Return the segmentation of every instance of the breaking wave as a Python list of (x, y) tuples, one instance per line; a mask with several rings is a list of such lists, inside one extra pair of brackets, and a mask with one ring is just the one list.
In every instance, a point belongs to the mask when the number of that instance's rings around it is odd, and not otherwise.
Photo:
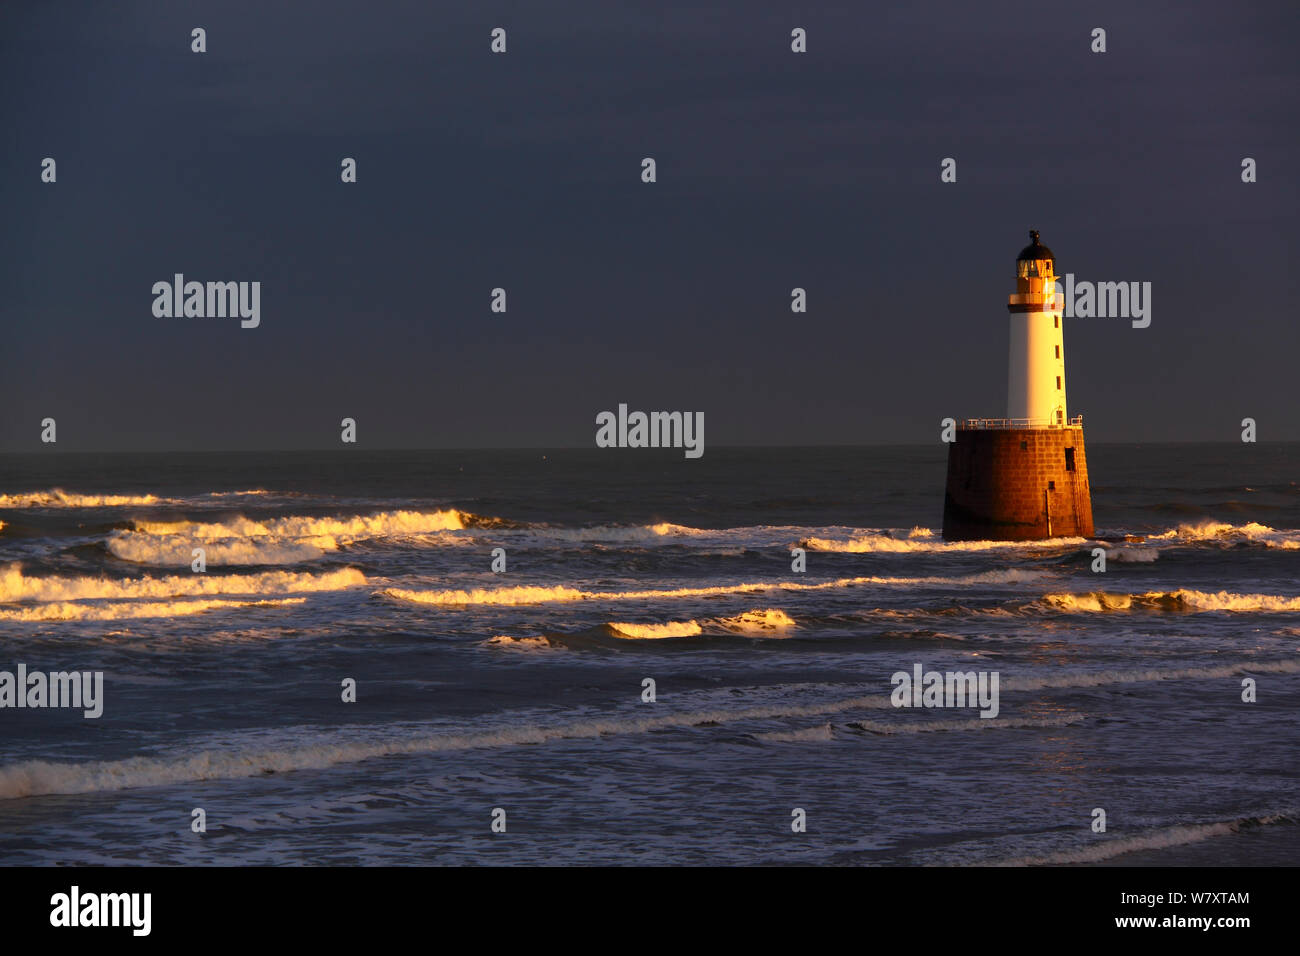
[(188, 575), (116, 580), (104, 577), (26, 577), (18, 564), (0, 569), (0, 603), (22, 601), (52, 602), (97, 599), (131, 599), (228, 594), (250, 594), (255, 595), (340, 590), (367, 583), (361, 570), (348, 568), (317, 574), (294, 573), (281, 571), (241, 575)]
[(466, 529), (487, 520), (452, 509), (433, 512), (395, 511), (345, 517), (318, 517), (296, 516), (258, 521), (240, 517), (216, 523), (133, 521), (131, 530), (114, 532), (106, 543), (111, 554), (134, 563), (171, 566), (191, 563), (194, 545), (203, 547), (208, 564), (291, 564), (318, 559), (325, 553), (366, 539), (428, 535), (432, 533)]
[(1106, 560), (1114, 562), (1147, 563), (1156, 561), (1159, 556), (1158, 549), (1137, 547), (1120, 546), (1106, 549), (1105, 554)]
[(1166, 532), (1150, 536), (1150, 540), (1177, 542), (1204, 542), (1209, 541), (1231, 544), (1249, 543), (1282, 550), (1300, 550), (1300, 530), (1279, 530), (1254, 522), (1241, 525), (1212, 521), (1204, 521), (1193, 524), (1185, 524)]
[(138, 533), (162, 536), (179, 534), (191, 539), (216, 539), (261, 537), (284, 538), (311, 538), (329, 536), (358, 539), (469, 528), (475, 517), (454, 509), (433, 512), (395, 511), (345, 517), (323, 517), (295, 516), (257, 521), (241, 517), (216, 523), (132, 521), (132, 527)]
[(89, 495), (66, 492), (61, 489), (55, 488), (47, 491), (13, 494), (0, 494), (0, 508), (83, 508), (137, 506), (155, 505), (172, 501), (151, 494), (138, 496), (130, 495)]
[(205, 499), (219, 499), (255, 496), (266, 496), (273, 493), (263, 489), (254, 489), (226, 492), (210, 492), (192, 499), (162, 497), (151, 494), (139, 495), (100, 495), (69, 492), (59, 488), (52, 488), (48, 490), (14, 494), (0, 494), (0, 508), (98, 508), (163, 505), (190, 502), (201, 502)]
[(1234, 677), (1246, 673), (1267, 673), (1290, 674), (1300, 673), (1300, 655), (1292, 659), (1255, 662), (1245, 661), (1231, 664), (1197, 667), (1165, 669), (1106, 670), (1059, 676), (1003, 677), (1001, 684), (1003, 691), (1027, 691), (1099, 687), (1117, 684), (1143, 683), (1166, 680), (1208, 680)]
[(1238, 833), (1245, 829), (1281, 824), (1296, 824), (1298, 814), (1289, 812), (1262, 816), (1237, 818), (1233, 820), (1168, 827), (1133, 836), (1103, 838), (1087, 847), (1038, 856), (1022, 856), (994, 863), (999, 866), (1022, 866), (1076, 864), (1102, 862), (1128, 853), (1177, 847)]
[(1212, 593), (1186, 589), (1171, 591), (1155, 591), (1136, 594), (1089, 592), (1080, 594), (1062, 593), (1046, 594), (1042, 602), (1058, 609), (1073, 612), (1111, 612), (1143, 610), (1196, 613), (1216, 611), (1265, 612), (1300, 612), (1300, 598), (1259, 594), (1240, 594), (1223, 591)]
[(65, 602), (43, 604), (11, 610), (0, 608), (0, 621), (21, 621), (28, 622), (82, 620), (95, 621), (140, 618), (176, 617), (204, 613), (212, 610), (251, 607), (269, 607), (305, 603), (306, 597), (246, 601), (211, 599), (164, 602), (122, 603), (99, 605)]
[(842, 540), (817, 537), (807, 537), (799, 542), (799, 546), (811, 550), (827, 552), (856, 553), (956, 552), (1035, 548), (1056, 548), (1085, 543), (1085, 538), (1059, 538), (1037, 541), (945, 541), (930, 528), (912, 528), (904, 539), (884, 532), (861, 535)]
[(635, 639), (658, 639), (699, 635), (703, 633), (701, 625), (695, 620), (680, 622), (668, 622), (660, 624), (644, 624), (611, 622), (608, 626), (620, 636)]
[(829, 590), (871, 585), (934, 586), (938, 587), (1029, 582), (1042, 576), (1039, 572), (1012, 569), (957, 577), (882, 577), (876, 576), (844, 578), (826, 582), (808, 583), (782, 581), (688, 588), (600, 592), (583, 590), (566, 586), (523, 586), (489, 589), (453, 590), (421, 590), (388, 588), (377, 591), (378, 595), (412, 603), (444, 606), (489, 605), (511, 606), (550, 603), (691, 598), (782, 591), (796, 592)]
[[(804, 705), (779, 703), (678, 713), (654, 717), (590, 720), (552, 725), (511, 725), (475, 732), (452, 732), (368, 741), (321, 740), (293, 748), (274, 750), (210, 750), (173, 757), (136, 757), (119, 760), (71, 763), (31, 760), (0, 767), (0, 799), (151, 787), (202, 780), (243, 778), (303, 769), (322, 769), (377, 757), (546, 743), (554, 740), (589, 738), (766, 719), (811, 717), (864, 709), (892, 709), (888, 689), (876, 693)], [(1300, 673), (1299, 659), (1225, 665), (1208, 668), (1115, 672), (1002, 682), (1006, 690), (1092, 686), (1169, 679), (1191, 679), (1230, 676), (1245, 672)], [(1084, 718), (1078, 714), (1046, 718), (900, 721), (896, 723), (859, 721), (849, 727), (884, 734), (1068, 725)]]
[(539, 649), (556, 647), (546, 636), (521, 637), (513, 637), (506, 635), (497, 635), (484, 642), (482, 646), (528, 649)]
[(824, 742), (834, 740), (834, 735), (832, 726), (829, 722), (821, 725), (789, 731), (773, 731), (754, 734), (755, 739), (773, 742)]
[(726, 629), (746, 633), (759, 633), (763, 634), (795, 628), (795, 621), (785, 611), (778, 609), (755, 609), (738, 615), (717, 619), (717, 624)]
[[(294, 564), (316, 560), (339, 547), (337, 539), (326, 537), (288, 541), (271, 537), (261, 538), (218, 540), (199, 539), (197, 545), (203, 549), (206, 563), (214, 565), (267, 565)], [(151, 536), (117, 532), (107, 540), (107, 548), (114, 556), (132, 563), (167, 567), (191, 564), (196, 541), (176, 538), (159, 539)]]

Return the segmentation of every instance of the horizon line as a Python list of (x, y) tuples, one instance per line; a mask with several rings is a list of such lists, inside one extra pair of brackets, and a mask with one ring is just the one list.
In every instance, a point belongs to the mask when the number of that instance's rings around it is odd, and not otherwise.
[[(182, 449), (175, 448), (55, 449), (24, 450), (0, 449), (0, 456), (173, 454), (184, 455), (267, 454), (314, 454), (334, 452), (342, 454), (403, 452), (521, 452), (541, 451), (564, 452), (570, 451), (629, 452), (654, 451), (668, 453), (682, 451), (672, 447), (603, 449), (594, 445), (522, 445), (518, 446), (422, 446), (350, 447), (238, 448)], [(839, 442), (810, 444), (714, 444), (711, 448), (731, 450), (770, 450), (931, 447), (935, 442)], [(1300, 439), (1261, 440), (1250, 443), (1228, 440), (1173, 439), (1163, 440), (1094, 441), (1088, 443), (1088, 447), (1120, 445), (1235, 445), (1246, 444), (1275, 445), (1300, 444)]]

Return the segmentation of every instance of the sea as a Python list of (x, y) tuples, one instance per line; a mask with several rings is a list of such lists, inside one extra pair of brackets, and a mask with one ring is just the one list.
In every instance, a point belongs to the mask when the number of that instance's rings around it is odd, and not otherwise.
[[(943, 541), (944, 445), (927, 446), (709, 449), (698, 461), (665, 449), (568, 449), (91, 455), (55, 453), (0, 456), (0, 671), (102, 673), (101, 715), (73, 708), (0, 706), (0, 865), (207, 865), (1275, 865), (1300, 861), (1300, 443), (1097, 445), (1087, 448), (1097, 537), (1019, 543)], [(997, 715), (953, 698), (922, 705), (895, 690), (916, 670), (997, 678)]]

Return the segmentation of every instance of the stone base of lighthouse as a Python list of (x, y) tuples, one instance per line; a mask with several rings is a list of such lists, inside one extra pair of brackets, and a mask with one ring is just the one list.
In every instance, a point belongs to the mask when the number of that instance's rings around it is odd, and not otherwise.
[(1054, 537), (1091, 537), (1094, 530), (1082, 426), (1045, 428), (959, 428), (950, 444), (942, 536), (947, 540), (1030, 540)]

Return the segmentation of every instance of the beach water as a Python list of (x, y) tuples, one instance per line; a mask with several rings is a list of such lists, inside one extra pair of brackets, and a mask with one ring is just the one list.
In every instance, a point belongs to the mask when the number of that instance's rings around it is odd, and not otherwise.
[[(0, 708), (0, 862), (7, 864), (665, 864), (1300, 863), (1300, 444), (1088, 446), (1097, 539), (946, 544), (940, 537), (946, 449), (930, 447), (709, 449), (699, 461), (658, 449), (0, 456), (0, 670), (103, 672), (103, 715), (89, 720), (78, 709)], [(924, 671), (997, 673), (997, 716), (969, 707), (894, 707), (891, 675)], [(792, 571), (793, 548), (806, 552), (806, 572)], [(1105, 573), (1093, 571), (1095, 547), (1106, 549)], [(207, 831), (193, 832), (194, 810), (203, 809)], [(207, 570), (191, 570), (199, 547)]]

